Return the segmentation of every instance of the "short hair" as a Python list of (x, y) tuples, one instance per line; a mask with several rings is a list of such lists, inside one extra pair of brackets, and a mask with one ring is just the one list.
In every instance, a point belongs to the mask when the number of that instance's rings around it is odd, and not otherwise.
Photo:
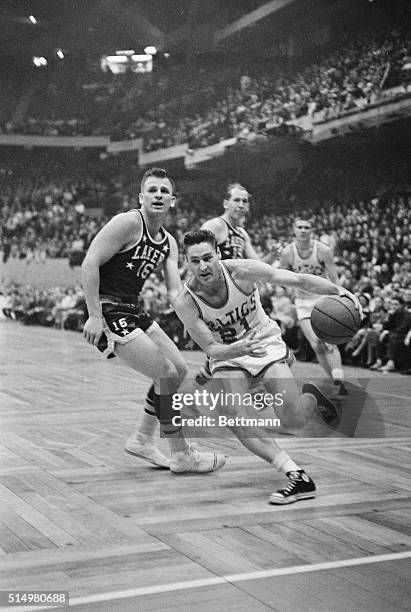
[(183, 252), (186, 254), (188, 247), (205, 242), (209, 243), (213, 248), (216, 252), (218, 247), (216, 238), (214, 233), (208, 230), (196, 230), (186, 233), (183, 240)]
[(149, 177), (153, 177), (163, 179), (168, 179), (171, 183), (173, 194), (175, 191), (175, 185), (174, 180), (170, 177), (165, 169), (157, 167), (153, 167), (146, 170), (143, 175), (141, 179), (141, 192), (143, 189), (145, 183)]
[(252, 194), (249, 194), (248, 189), (239, 183), (230, 183), (226, 188), (226, 190), (224, 198), (226, 200), (230, 199), (232, 193), (231, 193), (233, 189), (240, 189), (246, 191), (249, 196)]
[(311, 227), (313, 227), (313, 223), (311, 218), (306, 214), (302, 213), (302, 214), (297, 215), (294, 220), (294, 225), (296, 225), (298, 221), (303, 221), (309, 223)]

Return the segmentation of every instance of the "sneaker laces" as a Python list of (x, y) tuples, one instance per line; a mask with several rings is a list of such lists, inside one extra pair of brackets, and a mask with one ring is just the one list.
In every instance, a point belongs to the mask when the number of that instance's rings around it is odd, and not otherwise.
[(291, 481), (281, 492), (284, 494), (288, 494), (287, 495), (291, 493), (295, 487), (296, 483), (295, 481)]
[(187, 452), (193, 457), (196, 462), (199, 462), (200, 460), (200, 453), (198, 448), (194, 443), (190, 443), (186, 452)]
[(288, 476), (290, 480), (289, 484), (281, 491), (286, 494), (291, 493), (294, 488), (296, 484), (297, 481), (301, 479), (299, 472), (290, 472)]
[(148, 443), (150, 444), (151, 443), (155, 444), (156, 440), (155, 439), (154, 434), (145, 434), (141, 432), (139, 432), (135, 434), (134, 433), (133, 440), (144, 445)]

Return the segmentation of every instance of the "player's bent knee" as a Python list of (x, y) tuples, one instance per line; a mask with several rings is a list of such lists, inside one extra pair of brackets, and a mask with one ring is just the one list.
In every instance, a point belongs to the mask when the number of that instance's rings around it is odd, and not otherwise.
[(179, 372), (176, 366), (172, 362), (165, 360), (159, 364), (157, 369), (155, 373), (156, 375), (156, 379), (161, 382), (163, 380), (169, 380), (178, 381), (180, 377)]
[(218, 406), (217, 408), (219, 415), (229, 418), (233, 418), (238, 415), (238, 409), (235, 405), (231, 404), (226, 404), (222, 403), (224, 404)]
[(188, 369), (186, 364), (183, 362), (184, 363), (175, 364), (177, 375), (181, 383), (184, 380), (188, 373)]

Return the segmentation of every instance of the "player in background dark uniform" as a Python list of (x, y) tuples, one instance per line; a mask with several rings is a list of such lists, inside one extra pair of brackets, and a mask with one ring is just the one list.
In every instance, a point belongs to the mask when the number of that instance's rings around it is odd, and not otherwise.
[(273, 249), (266, 257), (260, 258), (252, 245), (251, 240), (247, 232), (243, 226), (244, 218), (249, 211), (250, 201), (250, 196), (246, 188), (238, 183), (228, 185), (223, 202), (224, 213), (220, 216), (210, 219), (203, 223), (200, 229), (206, 229), (213, 232), (216, 237), (221, 256), (221, 259), (240, 259), (245, 258), (263, 261), (272, 265), (277, 255), (277, 248)]
[[(244, 219), (249, 210), (250, 201), (250, 196), (247, 189), (239, 183), (229, 184), (223, 201), (224, 213), (220, 216), (215, 217), (204, 222), (201, 228), (213, 232), (216, 237), (222, 260), (231, 259), (242, 259), (246, 258), (265, 262), (271, 265), (275, 260), (278, 252), (276, 247), (271, 250), (264, 258), (260, 258), (253, 246), (250, 238), (247, 232), (243, 227)], [(197, 383), (203, 385), (209, 381), (211, 376), (210, 370), (207, 361), (200, 369), (196, 377)]]
[[(139, 296), (145, 281), (151, 273), (161, 266), (163, 270), (169, 298), (171, 303), (182, 287), (177, 265), (178, 254), (176, 241), (162, 226), (169, 209), (175, 205), (174, 185), (164, 169), (153, 168), (144, 173), (139, 198), (141, 209), (118, 214), (109, 221), (96, 236), (90, 246), (82, 266), (82, 280), (89, 315), (82, 334), (91, 345), (98, 346), (105, 337), (111, 351), (130, 367), (153, 381), (146, 398), (146, 406), (142, 421), (133, 435), (127, 440), (125, 448), (129, 453), (176, 472), (210, 472), (222, 467), (226, 458), (220, 454), (199, 452), (195, 446), (187, 443), (180, 427), (174, 426), (172, 420), (176, 413), (172, 406), (172, 396), (186, 375), (186, 365), (176, 346), (165, 333), (138, 304)], [(156, 432), (157, 418), (169, 444), (171, 455), (170, 460), (158, 450)]]

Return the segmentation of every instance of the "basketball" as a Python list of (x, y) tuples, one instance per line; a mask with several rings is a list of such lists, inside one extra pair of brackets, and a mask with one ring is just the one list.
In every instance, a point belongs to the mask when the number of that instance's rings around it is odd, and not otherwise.
[(314, 306), (311, 316), (311, 323), (314, 331), (318, 338), (325, 342), (336, 345), (343, 344), (349, 341), (359, 329), (361, 322), (361, 317), (352, 300), (348, 297), (332, 295), (321, 298)]

